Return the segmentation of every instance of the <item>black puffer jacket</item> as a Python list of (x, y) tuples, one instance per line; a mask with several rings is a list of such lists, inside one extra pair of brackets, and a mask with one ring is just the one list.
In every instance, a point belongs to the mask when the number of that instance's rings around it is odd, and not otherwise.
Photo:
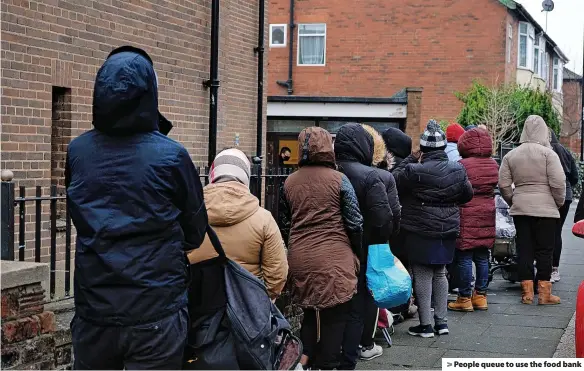
[(456, 162), (451, 162), (444, 151), (435, 151), (424, 154), (420, 163), (410, 154), (393, 172), (403, 208), (401, 222), (401, 229), (412, 232), (428, 238), (445, 239), (457, 238), (459, 232), (460, 224), (459, 205), (469, 202), (473, 196), (473, 190), (463, 166)]
[(392, 214), (392, 224), (393, 222), (392, 231), (393, 235), (396, 235), (399, 231), (400, 227), (401, 211), (401, 206), (399, 200), (397, 188), (394, 177), (390, 171), (383, 169), (379, 168), (375, 168), (384, 184), (387, 194), (391, 212)]
[(363, 248), (362, 263), (366, 263), (368, 247), (369, 245), (387, 243), (392, 232), (392, 215), (384, 183), (380, 177), (377, 169), (372, 167), (374, 142), (372, 136), (359, 124), (348, 124), (340, 128), (335, 139), (335, 153), (338, 169), (348, 177), (356, 193), (363, 218)]
[(391, 171), (403, 161), (407, 157), (410, 155), (412, 148), (412, 139), (399, 129), (397, 128), (388, 128), (382, 135), (387, 151), (393, 155), (395, 162), (389, 169)]

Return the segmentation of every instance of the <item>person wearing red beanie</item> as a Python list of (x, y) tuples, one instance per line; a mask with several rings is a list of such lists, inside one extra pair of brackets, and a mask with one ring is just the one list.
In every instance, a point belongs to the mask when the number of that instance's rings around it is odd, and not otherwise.
[(447, 146), (445, 151), (450, 161), (457, 161), (461, 159), (458, 151), (457, 144), (459, 139), (465, 132), (464, 128), (460, 124), (454, 123), (448, 126), (446, 130), (447, 142)]

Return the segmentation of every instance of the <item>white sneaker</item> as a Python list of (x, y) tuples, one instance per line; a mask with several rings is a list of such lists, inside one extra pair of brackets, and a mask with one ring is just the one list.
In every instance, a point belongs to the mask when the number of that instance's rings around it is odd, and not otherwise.
[(561, 278), (559, 273), (558, 269), (554, 269), (552, 272), (550, 282), (555, 283), (555, 282), (559, 282)]
[(374, 343), (372, 347), (368, 349), (363, 347), (359, 352), (360, 359), (363, 360), (367, 361), (372, 360), (379, 357), (383, 355), (383, 350), (381, 346), (375, 344)]

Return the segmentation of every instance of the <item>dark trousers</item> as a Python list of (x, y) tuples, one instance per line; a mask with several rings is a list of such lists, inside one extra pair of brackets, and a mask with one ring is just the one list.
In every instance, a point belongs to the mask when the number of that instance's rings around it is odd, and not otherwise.
[(455, 275), (458, 280), (459, 296), (466, 297), (472, 297), (472, 282), (473, 276), (472, 269), (473, 261), (476, 267), (476, 274), (475, 287), (476, 291), (482, 294), (486, 292), (488, 284), (489, 268), (489, 252), (488, 248), (476, 248), (478, 249), (462, 250), (455, 250)]
[(554, 249), (557, 219), (526, 216), (513, 216), (517, 234), (516, 237), (516, 242), (518, 257), (518, 274), (520, 280), (534, 280), (534, 260), (536, 261), (537, 275), (535, 278), (539, 281), (549, 281), (551, 277), (552, 267), (552, 257)]
[[(304, 316), (301, 331), (301, 338), (303, 345), (303, 354), (309, 357), (308, 365), (313, 369), (331, 370), (339, 367), (343, 337), (347, 320), (347, 316), (350, 309), (350, 301), (333, 307), (318, 311), (310, 309), (304, 309)], [(317, 340), (320, 334), (320, 341)]]
[(346, 370), (354, 370), (357, 364), (359, 345), (365, 347), (369, 347), (374, 343), (373, 339), (377, 324), (377, 313), (378, 309), (367, 287), (366, 278), (366, 272), (367, 266), (362, 264), (359, 276), (358, 289), (357, 293), (350, 302), (351, 306), (344, 334), (343, 345), (343, 355), (341, 363), (341, 369)]
[(559, 267), (562, 248), (562, 232), (563, 226), (565, 222), (570, 209), (571, 201), (565, 201), (564, 205), (559, 209), (560, 215), (560, 219), (557, 219), (555, 241), (553, 256), (553, 267)]
[(170, 316), (155, 322), (146, 324), (122, 327), (101, 327), (75, 316), (71, 324), (72, 338), (75, 370), (153, 370), (157, 369), (168, 370), (181, 370), (188, 329), (188, 313), (186, 308)]

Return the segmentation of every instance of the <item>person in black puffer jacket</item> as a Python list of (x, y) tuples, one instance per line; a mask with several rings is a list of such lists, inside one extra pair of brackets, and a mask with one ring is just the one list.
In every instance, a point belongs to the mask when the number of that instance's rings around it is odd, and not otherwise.
[[(357, 360), (360, 354), (364, 358), (372, 359), (381, 355), (380, 348), (374, 344), (372, 336), (376, 328), (375, 318), (377, 313), (377, 308), (367, 288), (366, 279), (368, 246), (387, 243), (392, 233), (393, 225), (393, 218), (385, 186), (376, 169), (372, 167), (374, 150), (374, 139), (360, 124), (348, 124), (340, 127), (335, 140), (335, 155), (339, 171), (345, 174), (352, 184), (357, 196), (363, 218), (363, 253), (361, 257), (361, 267), (359, 275), (358, 290), (352, 301), (352, 306), (346, 326), (343, 342), (343, 357), (340, 369), (347, 370), (355, 369)], [(362, 346), (361, 353), (358, 349), (360, 341)], [(370, 354), (374, 356), (365, 357)]]
[[(420, 145), (421, 152), (409, 156), (393, 171), (403, 207), (402, 211), (401, 228), (404, 235), (403, 241), (408, 253), (414, 276), (414, 286), (421, 325), (409, 328), (409, 335), (425, 337), (433, 337), (435, 332), (441, 335), (449, 334), (446, 322), (448, 291), (448, 282), (446, 276), (446, 265), (452, 262), (460, 226), (459, 205), (469, 202), (473, 196), (473, 190), (463, 166), (456, 162), (449, 161), (444, 149), (446, 148), (446, 137), (439, 125), (431, 119), (421, 137)], [(435, 325), (433, 330), (431, 324), (431, 306), (432, 296), (434, 296), (434, 312)]]

